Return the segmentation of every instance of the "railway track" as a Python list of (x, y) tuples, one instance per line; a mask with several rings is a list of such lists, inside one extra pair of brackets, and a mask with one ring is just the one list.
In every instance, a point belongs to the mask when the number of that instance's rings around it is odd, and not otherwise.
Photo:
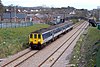
[[(26, 60), (40, 51), (36, 50), (33, 50), (35, 51), (29, 50), (27, 50), (27, 51), (21, 54), (17, 57), (9, 61), (3, 62), (0, 66), (3, 67), (11, 67), (12, 65), (15, 66), (20, 63)], [(10, 57), (10, 59), (11, 59), (11, 58)], [(22, 61), (22, 59), (23, 59), (23, 60)]]
[[(27, 51), (21, 55), (6, 63), (1, 64), (1, 67), (14, 67), (15, 65), (15, 67), (20, 65), (28, 59), (30, 58), (39, 52), (38, 50), (33, 50), (35, 51), (28, 50), (30, 51)], [(58, 52), (58, 49), (60, 49), (61, 46), (60, 46), (54, 53), (50, 55), (49, 58), (48, 58), (44, 61), (40, 64), (38, 65), (41, 66), (45, 63), (43, 62), (47, 62), (45, 61), (48, 59), (55, 53), (56, 53), (57, 50)], [(67, 40), (68, 41), (71, 37)], [(74, 35), (74, 34), (73, 33), (73, 35)], [(65, 43), (65, 42), (64, 41), (64, 43)]]
[[(55, 51), (53, 52), (55, 53), (53, 53), (45, 60), (38, 66), (41, 67), (51, 67), (56, 63), (54, 62), (58, 62), (57, 61), (62, 55), (69, 47), (70, 45), (71, 47), (71, 45), (80, 34), (82, 33), (83, 29), (82, 30), (78, 30), (67, 40)], [(83, 28), (86, 28), (87, 26), (88, 25), (83, 25), (82, 29)], [(67, 46), (66, 48), (66, 44), (68, 44)]]

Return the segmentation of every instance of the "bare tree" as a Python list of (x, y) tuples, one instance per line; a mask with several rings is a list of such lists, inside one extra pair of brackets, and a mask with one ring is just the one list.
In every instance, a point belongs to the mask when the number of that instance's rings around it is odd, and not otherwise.
[(2, 16), (4, 11), (4, 7), (1, 1), (1, 0), (0, 1), (0, 17), (2, 21)]

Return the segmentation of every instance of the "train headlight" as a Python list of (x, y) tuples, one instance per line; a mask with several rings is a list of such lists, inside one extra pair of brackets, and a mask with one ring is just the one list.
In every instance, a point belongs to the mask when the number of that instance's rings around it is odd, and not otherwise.
[(42, 40), (39, 39), (38, 41), (40, 42)]

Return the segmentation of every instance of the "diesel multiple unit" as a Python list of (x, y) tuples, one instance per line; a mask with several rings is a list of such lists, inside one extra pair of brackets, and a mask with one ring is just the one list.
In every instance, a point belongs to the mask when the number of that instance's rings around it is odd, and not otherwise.
[(73, 23), (71, 22), (67, 22), (53, 26), (49, 27), (50, 28), (45, 28), (38, 30), (34, 32), (31, 32), (29, 36), (29, 44), (33, 50), (34, 47), (35, 48), (41, 49), (42, 46), (46, 45), (47, 42), (52, 41), (54, 40), (62, 34), (66, 32), (67, 32), (73, 28)]

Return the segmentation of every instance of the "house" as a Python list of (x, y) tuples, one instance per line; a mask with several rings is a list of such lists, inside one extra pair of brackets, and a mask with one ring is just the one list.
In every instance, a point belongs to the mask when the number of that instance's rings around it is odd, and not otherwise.
[(55, 24), (58, 23), (60, 23), (61, 19), (64, 19), (64, 14), (56, 14), (52, 16), (54, 17), (52, 18), (54, 18), (52, 22)]
[(38, 14), (28, 14), (27, 17), (30, 17), (30, 21), (34, 23), (44, 23), (48, 22), (52, 20), (51, 16), (46, 14), (42, 14), (36, 13)]
[(3, 13), (3, 21), (8, 22), (20, 22), (30, 20), (27, 18), (26, 20), (26, 17), (27, 15), (23, 13), (16, 13), (16, 14), (13, 12), (9, 13)]

